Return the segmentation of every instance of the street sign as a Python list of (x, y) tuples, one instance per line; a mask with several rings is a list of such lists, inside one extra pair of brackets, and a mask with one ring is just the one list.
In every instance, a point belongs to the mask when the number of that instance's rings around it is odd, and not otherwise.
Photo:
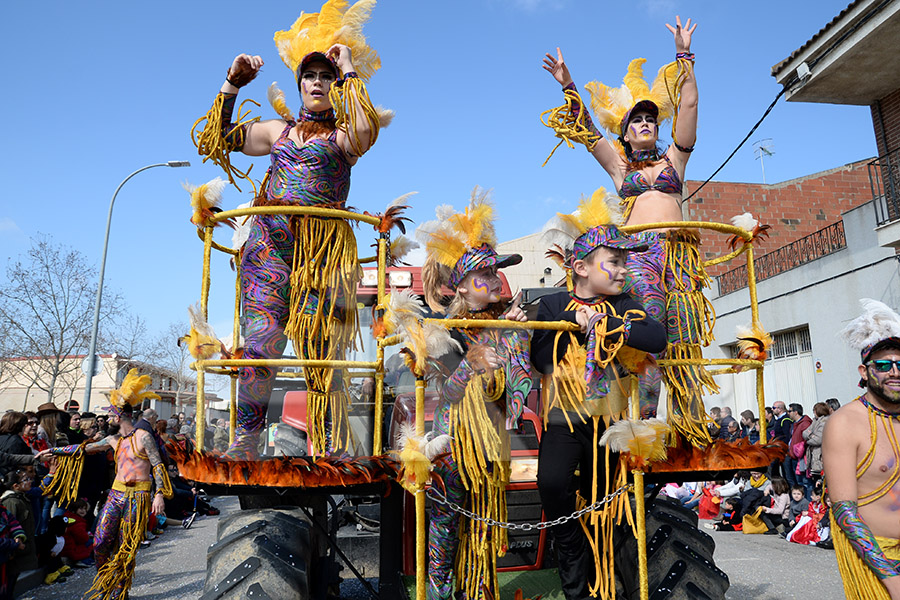
[(90, 356), (85, 357), (84, 361), (82, 363), (81, 368), (84, 373), (90, 377), (98, 375), (100, 373), (102, 366), (102, 361), (99, 355), (94, 355), (94, 366), (93, 373), (89, 373), (90, 363)]

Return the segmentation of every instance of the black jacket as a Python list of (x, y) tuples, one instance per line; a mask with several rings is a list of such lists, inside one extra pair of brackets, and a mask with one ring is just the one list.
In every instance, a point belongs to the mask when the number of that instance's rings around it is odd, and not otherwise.
[[(556, 330), (535, 330), (532, 338), (531, 349), (531, 361), (541, 373), (548, 374), (552, 373), (555, 365), (564, 355), (571, 338), (567, 335), (560, 336), (556, 357), (552, 357)], [(638, 350), (654, 353), (662, 352), (666, 347), (666, 332), (662, 324), (648, 316), (646, 319), (632, 321), (630, 334), (627, 340), (627, 345)], [(569, 293), (562, 289), (561, 293), (543, 296), (540, 300), (536, 321), (565, 321), (576, 323), (576, 310), (565, 310), (571, 299)], [(627, 310), (646, 310), (640, 303), (627, 294), (607, 297), (607, 301), (611, 304), (617, 315), (624, 315)], [(622, 320), (610, 314), (609, 321), (610, 329), (616, 328), (622, 324)], [(574, 334), (576, 340), (583, 346), (586, 341), (586, 336), (577, 330)]]

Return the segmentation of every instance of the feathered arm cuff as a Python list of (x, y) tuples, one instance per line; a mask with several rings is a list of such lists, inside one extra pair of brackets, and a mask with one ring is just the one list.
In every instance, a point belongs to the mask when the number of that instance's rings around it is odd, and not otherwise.
[(329, 94), (331, 102), (335, 112), (337, 128), (346, 132), (349, 137), (354, 156), (358, 157), (363, 155), (376, 141), (379, 133), (380, 125), (380, 118), (370, 99), (364, 82), (358, 78), (355, 73), (351, 72), (345, 74), (343, 79), (332, 86)]
[[(259, 116), (248, 120), (250, 109), (244, 110), (244, 104), (249, 102), (259, 107), (257, 102), (248, 99), (241, 104), (238, 110), (237, 123), (232, 123), (232, 115), (236, 98), (234, 94), (219, 93), (211, 109), (194, 123), (191, 132), (191, 138), (204, 162), (211, 160), (225, 171), (230, 183), (236, 186), (235, 178), (247, 179), (252, 166), (245, 171), (239, 170), (230, 163), (229, 152), (242, 150), (245, 141), (247, 126), (260, 120)], [(202, 130), (198, 134), (197, 127), (206, 120)]]
[(58, 449), (69, 451), (67, 454), (53, 453), (58, 456), (58, 466), (51, 482), (44, 488), (43, 496), (56, 496), (60, 504), (67, 504), (76, 500), (79, 485), (84, 464), (85, 453), (84, 448), (87, 442), (84, 442), (76, 447), (70, 446)]
[(556, 136), (561, 140), (554, 148), (543, 164), (548, 162), (560, 145), (565, 142), (569, 148), (574, 148), (574, 143), (581, 143), (591, 152), (602, 137), (602, 135), (593, 124), (588, 111), (583, 109), (584, 105), (573, 83), (563, 89), (565, 100), (565, 104), (542, 113), (540, 117), (543, 124), (554, 130)]

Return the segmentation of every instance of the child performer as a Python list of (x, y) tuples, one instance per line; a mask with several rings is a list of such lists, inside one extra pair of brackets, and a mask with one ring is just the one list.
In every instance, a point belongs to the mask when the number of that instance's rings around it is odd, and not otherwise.
[[(570, 291), (542, 297), (537, 316), (538, 321), (569, 321), (580, 326), (579, 332), (535, 330), (530, 355), (538, 371), (552, 376), (552, 385), (544, 401), (545, 430), (541, 438), (539, 454), (538, 486), (546, 518), (551, 520), (576, 512), (576, 488), (585, 502), (592, 503), (610, 491), (610, 482), (619, 483), (611, 471), (617, 460), (607, 450), (604, 457), (597, 457), (599, 437), (609, 420), (623, 417), (629, 395), (620, 382), (620, 364), (615, 359), (639, 354), (622, 350), (626, 346), (644, 352), (660, 352), (666, 345), (665, 329), (660, 323), (648, 317), (642, 305), (621, 290), (625, 282), (628, 251), (644, 251), (648, 246), (611, 226), (605, 191), (602, 187), (588, 200), (583, 201), (574, 215), (560, 215), (545, 227), (545, 234), (563, 234), (574, 242), (565, 245), (559, 258), (567, 269)], [(582, 522), (572, 520), (551, 529), (555, 540), (562, 588), (567, 600), (581, 600), (588, 597), (591, 554)], [(612, 515), (622, 508), (620, 504), (604, 511), (602, 534), (594, 527), (593, 551), (596, 571), (591, 593), (608, 588), (613, 577), (611, 568), (601, 574), (601, 564), (611, 566), (610, 558), (600, 561), (599, 548), (611, 553), (605, 541), (610, 539)], [(580, 486), (574, 486), (576, 468), (581, 472)]]
[[(508, 430), (517, 428), (531, 386), (528, 333), (521, 329), (490, 329), (466, 328), (453, 332), (462, 349), (462, 354), (442, 359), (452, 370), (440, 393), (440, 402), (434, 414), (433, 434), (450, 436), (451, 455), (436, 470), (442, 479), (447, 499), (464, 505), (468, 496), (471, 509), (483, 517), (506, 521), (505, 487), (510, 477)], [(527, 320), (523, 312), (514, 302), (511, 306), (500, 301), (502, 283), (497, 269), (521, 263), (521, 255), (498, 255), (493, 247), (496, 241), (493, 225), (494, 211), (485, 194), (476, 188), (466, 212), (454, 215), (449, 207), (438, 208), (438, 220), (422, 224), (416, 233), (428, 253), (423, 268), (426, 301), (432, 309), (450, 318)], [(483, 585), (497, 598), (496, 558), (505, 552), (506, 530), (467, 520), (458, 534), (459, 516), (437, 501), (432, 505), (429, 538), (429, 600), (452, 599), (453, 564), (457, 564), (456, 585), (471, 600), (484, 598)], [(454, 293), (451, 299), (443, 295), (442, 286)]]

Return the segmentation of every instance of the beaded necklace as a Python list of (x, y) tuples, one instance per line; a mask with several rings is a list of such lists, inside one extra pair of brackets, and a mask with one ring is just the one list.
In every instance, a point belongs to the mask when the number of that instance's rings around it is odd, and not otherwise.
[(900, 413), (890, 413), (872, 404), (865, 399), (865, 396), (861, 396), (859, 399), (862, 404), (868, 409), (872, 411), (881, 416), (896, 419), (900, 419)]

